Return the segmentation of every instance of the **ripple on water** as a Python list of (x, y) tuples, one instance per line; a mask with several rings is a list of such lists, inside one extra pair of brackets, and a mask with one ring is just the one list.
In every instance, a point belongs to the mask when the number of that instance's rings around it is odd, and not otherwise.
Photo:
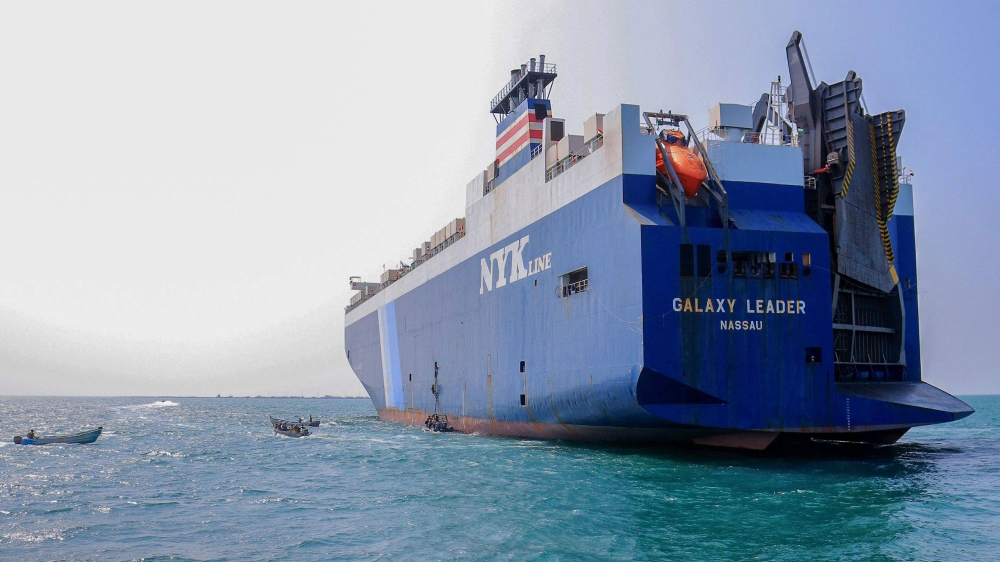
[(4, 534), (0, 534), (0, 544), (5, 542), (14, 543), (36, 543), (53, 540), (58, 541), (64, 541), (64, 536), (61, 531), (34, 531), (32, 532), (16, 532)]
[[(1000, 447), (994, 437), (1000, 423), (1000, 399), (988, 397), (972, 403), (980, 413), (954, 424), (912, 431), (900, 445), (875, 450), (844, 446), (781, 456), (697, 450), (649, 449), (426, 433), (376, 419), (369, 402), (353, 400), (138, 399), (4, 399), (0, 433), (15, 434), (43, 419), (52, 427), (105, 426), (105, 434), (93, 445), (70, 447), (1, 447), (0, 462), (0, 559), (96, 559), (135, 560), (376, 560), (704, 560), (989, 559), (1000, 547)], [(306, 439), (275, 438), (266, 417), (274, 411), (319, 416), (325, 421)]]

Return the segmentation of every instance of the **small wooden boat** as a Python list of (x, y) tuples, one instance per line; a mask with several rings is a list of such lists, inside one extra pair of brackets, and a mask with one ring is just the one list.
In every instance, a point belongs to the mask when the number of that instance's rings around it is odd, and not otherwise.
[(48, 436), (35, 436), (32, 430), (27, 436), (15, 436), (13, 439), (15, 444), (32, 445), (59, 444), (87, 444), (95, 442), (102, 432), (103, 426), (96, 429), (68, 435)]
[(302, 437), (310, 435), (310, 431), (302, 424), (291, 422), (270, 417), (273, 429), (275, 433), (291, 437)]
[(449, 424), (447, 415), (439, 414), (430, 414), (425, 421), (423, 430), (429, 432), (441, 433), (444, 432), (453, 432), (454, 428)]
[(310, 435), (310, 432), (307, 428), (297, 425), (291, 426), (274, 426), (274, 432), (289, 437), (304, 437)]

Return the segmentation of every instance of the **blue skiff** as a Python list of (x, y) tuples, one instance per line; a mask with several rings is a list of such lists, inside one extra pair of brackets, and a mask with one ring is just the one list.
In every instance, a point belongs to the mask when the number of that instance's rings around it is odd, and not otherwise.
[(17, 436), (13, 438), (15, 444), (32, 445), (59, 444), (87, 444), (95, 442), (102, 432), (103, 427), (99, 427), (93, 430), (90, 430), (68, 435), (27, 437)]

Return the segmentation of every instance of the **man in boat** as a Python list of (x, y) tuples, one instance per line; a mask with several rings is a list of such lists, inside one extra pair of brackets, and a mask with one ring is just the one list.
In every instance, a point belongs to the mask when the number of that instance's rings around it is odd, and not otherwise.
[(27, 438), (30, 439), (35, 439), (35, 433), (33, 429), (30, 429), (28, 433), (27, 434)]

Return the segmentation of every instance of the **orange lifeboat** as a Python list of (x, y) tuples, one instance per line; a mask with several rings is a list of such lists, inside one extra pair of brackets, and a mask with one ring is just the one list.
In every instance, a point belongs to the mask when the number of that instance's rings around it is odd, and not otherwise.
[[(701, 184), (707, 176), (707, 170), (701, 159), (696, 154), (686, 147), (684, 136), (680, 131), (673, 130), (661, 133), (661, 143), (666, 152), (686, 197), (690, 199), (695, 196)], [(663, 153), (658, 147), (656, 153), (656, 168), (668, 178), (670, 175), (663, 160)]]

